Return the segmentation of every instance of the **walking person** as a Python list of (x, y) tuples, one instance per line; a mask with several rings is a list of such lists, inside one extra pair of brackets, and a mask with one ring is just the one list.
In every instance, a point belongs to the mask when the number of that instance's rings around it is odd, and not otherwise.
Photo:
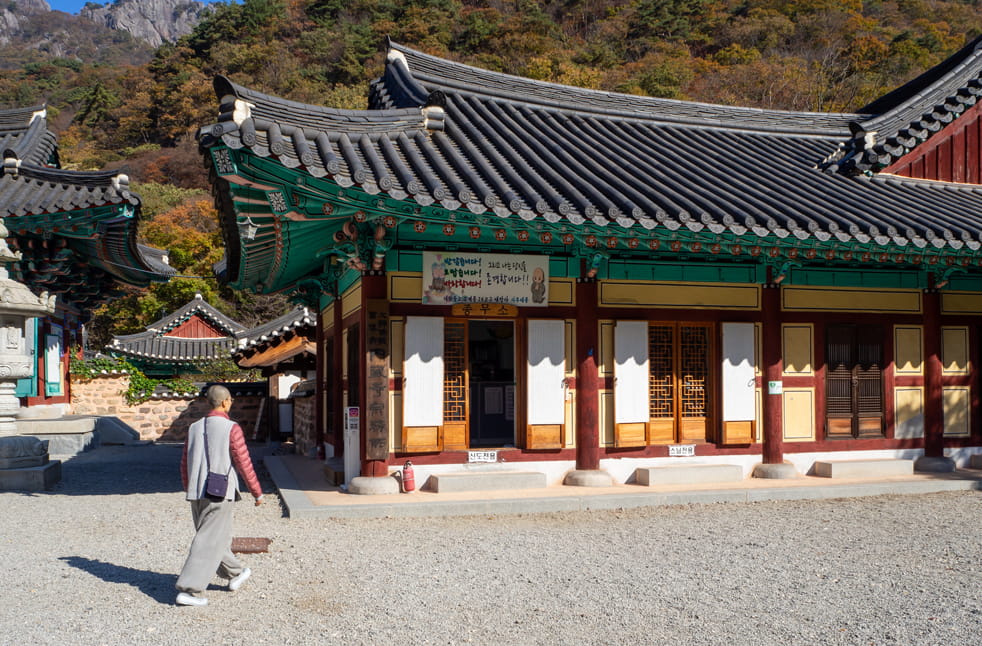
[[(242, 477), (257, 506), (263, 501), (262, 491), (251, 461), (241, 427), (229, 418), (228, 413), (232, 405), (232, 398), (228, 388), (213, 384), (206, 392), (206, 397), (212, 408), (211, 412), (190, 426), (182, 457), (181, 473), (187, 500), (191, 503), (192, 516), (196, 531), (189, 553), (176, 584), (178, 605), (203, 606), (209, 602), (202, 594), (216, 574), (229, 580), (228, 588), (234, 592), (251, 576), (251, 570), (243, 565), (231, 551), (233, 510), (233, 503), (240, 498), (238, 472)], [(212, 496), (205, 491), (209, 472), (228, 474), (228, 482), (224, 495)]]

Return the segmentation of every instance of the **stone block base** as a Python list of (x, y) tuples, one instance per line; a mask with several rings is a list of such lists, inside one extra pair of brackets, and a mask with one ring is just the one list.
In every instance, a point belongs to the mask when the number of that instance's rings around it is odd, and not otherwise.
[(954, 461), (949, 458), (943, 457), (933, 457), (923, 456), (914, 461), (914, 470), (919, 472), (938, 473), (947, 473), (953, 471), (955, 467)]
[(400, 486), (398, 481), (394, 478), (389, 476), (375, 477), (369, 477), (359, 476), (352, 479), (348, 487), (348, 492), (352, 494), (361, 495), (373, 495), (396, 494), (400, 493)]
[(566, 474), (563, 484), (567, 486), (594, 487), (610, 487), (613, 483), (613, 479), (607, 472), (600, 470), (575, 470)]
[(764, 479), (794, 479), (800, 476), (795, 466), (787, 462), (782, 463), (763, 463), (756, 465), (752, 473), (752, 477)]
[(742, 467), (738, 465), (712, 464), (687, 465), (652, 467), (636, 469), (635, 474), (637, 484), (646, 486), (663, 485), (715, 483), (726, 482), (738, 482), (744, 479)]
[(982, 454), (975, 454), (970, 457), (969, 467), (973, 469), (982, 469)]
[(814, 465), (815, 476), (831, 478), (874, 478), (911, 475), (914, 470), (914, 464), (911, 460), (897, 459), (872, 459), (866, 460), (816, 461)]
[(455, 473), (431, 475), (427, 484), (431, 490), (438, 493), (459, 492), (545, 488), (547, 484), (545, 474), (540, 472), (498, 471), (489, 471), (470, 473)]
[(55, 460), (42, 465), (33, 467), (9, 469), (0, 469), (0, 490), (7, 491), (28, 491), (33, 492), (49, 490), (61, 480), (61, 461)]

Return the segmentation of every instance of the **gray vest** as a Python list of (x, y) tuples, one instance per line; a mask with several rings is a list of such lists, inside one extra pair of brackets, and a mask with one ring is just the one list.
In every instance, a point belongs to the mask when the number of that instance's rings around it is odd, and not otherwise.
[(234, 422), (221, 416), (207, 416), (192, 424), (188, 429), (187, 455), (188, 487), (186, 493), (186, 500), (196, 500), (205, 498), (205, 486), (208, 469), (204, 453), (204, 431), (207, 426), (210, 468), (212, 472), (229, 474), (228, 485), (225, 500), (234, 500), (240, 488), (236, 472), (232, 466), (229, 445), (229, 438)]

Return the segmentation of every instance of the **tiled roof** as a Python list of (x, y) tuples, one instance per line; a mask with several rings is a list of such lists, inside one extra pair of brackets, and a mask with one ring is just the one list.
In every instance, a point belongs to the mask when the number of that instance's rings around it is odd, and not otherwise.
[[(193, 300), (148, 326), (146, 330), (137, 334), (115, 336), (107, 348), (108, 352), (159, 362), (187, 362), (229, 358), (236, 345), (236, 335), (245, 332), (245, 327), (220, 312), (197, 294)], [(195, 315), (205, 318), (227, 334), (222, 337), (196, 338), (165, 336), (167, 332), (177, 327)]]
[[(942, 252), (974, 252), (982, 247), (982, 190), (976, 186), (941, 184), (886, 176), (861, 177), (822, 171), (818, 166), (851, 138), (856, 125), (883, 115), (825, 114), (737, 108), (629, 96), (544, 83), (460, 65), (391, 43), (385, 73), (372, 86), (370, 111), (336, 111), (293, 103), (246, 89), (221, 79), (215, 83), (221, 100), (220, 123), (202, 129), (199, 135), (203, 147), (226, 145), (339, 184), (422, 205), (578, 226), (586, 224), (649, 235), (683, 230), (708, 236), (781, 239), (809, 244), (867, 244)], [(944, 78), (957, 85), (966, 71), (955, 65)], [(973, 55), (964, 61), (977, 75), (982, 65)], [(242, 259), (234, 247), (228, 255), (232, 265)]]
[(116, 336), (107, 348), (110, 353), (164, 362), (189, 362), (229, 358), (235, 346), (234, 338), (228, 337), (199, 339), (164, 336), (152, 331), (146, 331), (137, 334)]
[(307, 307), (298, 307), (293, 310), (273, 320), (238, 334), (238, 346), (237, 353), (250, 350), (264, 344), (271, 342), (288, 334), (300, 332), (306, 328), (311, 330), (316, 324), (316, 314)]
[(860, 110), (864, 115), (849, 125), (854, 136), (827, 164), (827, 170), (835, 172), (872, 172), (890, 165), (924, 142), (976, 103), (982, 93), (982, 37), (979, 37), (945, 61), (911, 81)]
[(247, 330), (244, 326), (222, 313), (203, 299), (202, 294), (196, 294), (195, 298), (173, 312), (163, 317), (157, 321), (147, 326), (147, 330), (160, 334), (163, 334), (185, 322), (194, 315), (201, 316), (214, 324), (229, 337), (235, 336)]
[(43, 108), (0, 110), (0, 144), (3, 148), (3, 164), (0, 168), (0, 216), (13, 237), (12, 243), (24, 256), (10, 267), (13, 277), (26, 283), (33, 289), (63, 295), (79, 307), (91, 309), (110, 295), (119, 283), (142, 286), (165, 280), (176, 272), (166, 264), (166, 254), (136, 243), (136, 227), (140, 205), (139, 197), (129, 191), (128, 177), (111, 172), (83, 172), (62, 170), (48, 165), (57, 162), (56, 137), (48, 131)]

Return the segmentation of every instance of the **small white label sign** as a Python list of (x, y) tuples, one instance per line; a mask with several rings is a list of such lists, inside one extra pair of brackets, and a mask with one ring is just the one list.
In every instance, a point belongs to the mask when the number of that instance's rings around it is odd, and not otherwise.
[(498, 460), (498, 456), (497, 451), (468, 451), (468, 462), (475, 463), (496, 463)]
[(669, 457), (691, 457), (695, 455), (695, 444), (681, 445), (677, 444), (675, 445), (669, 445)]
[(775, 395), (779, 395), (783, 393), (783, 381), (768, 381), (768, 394)]

